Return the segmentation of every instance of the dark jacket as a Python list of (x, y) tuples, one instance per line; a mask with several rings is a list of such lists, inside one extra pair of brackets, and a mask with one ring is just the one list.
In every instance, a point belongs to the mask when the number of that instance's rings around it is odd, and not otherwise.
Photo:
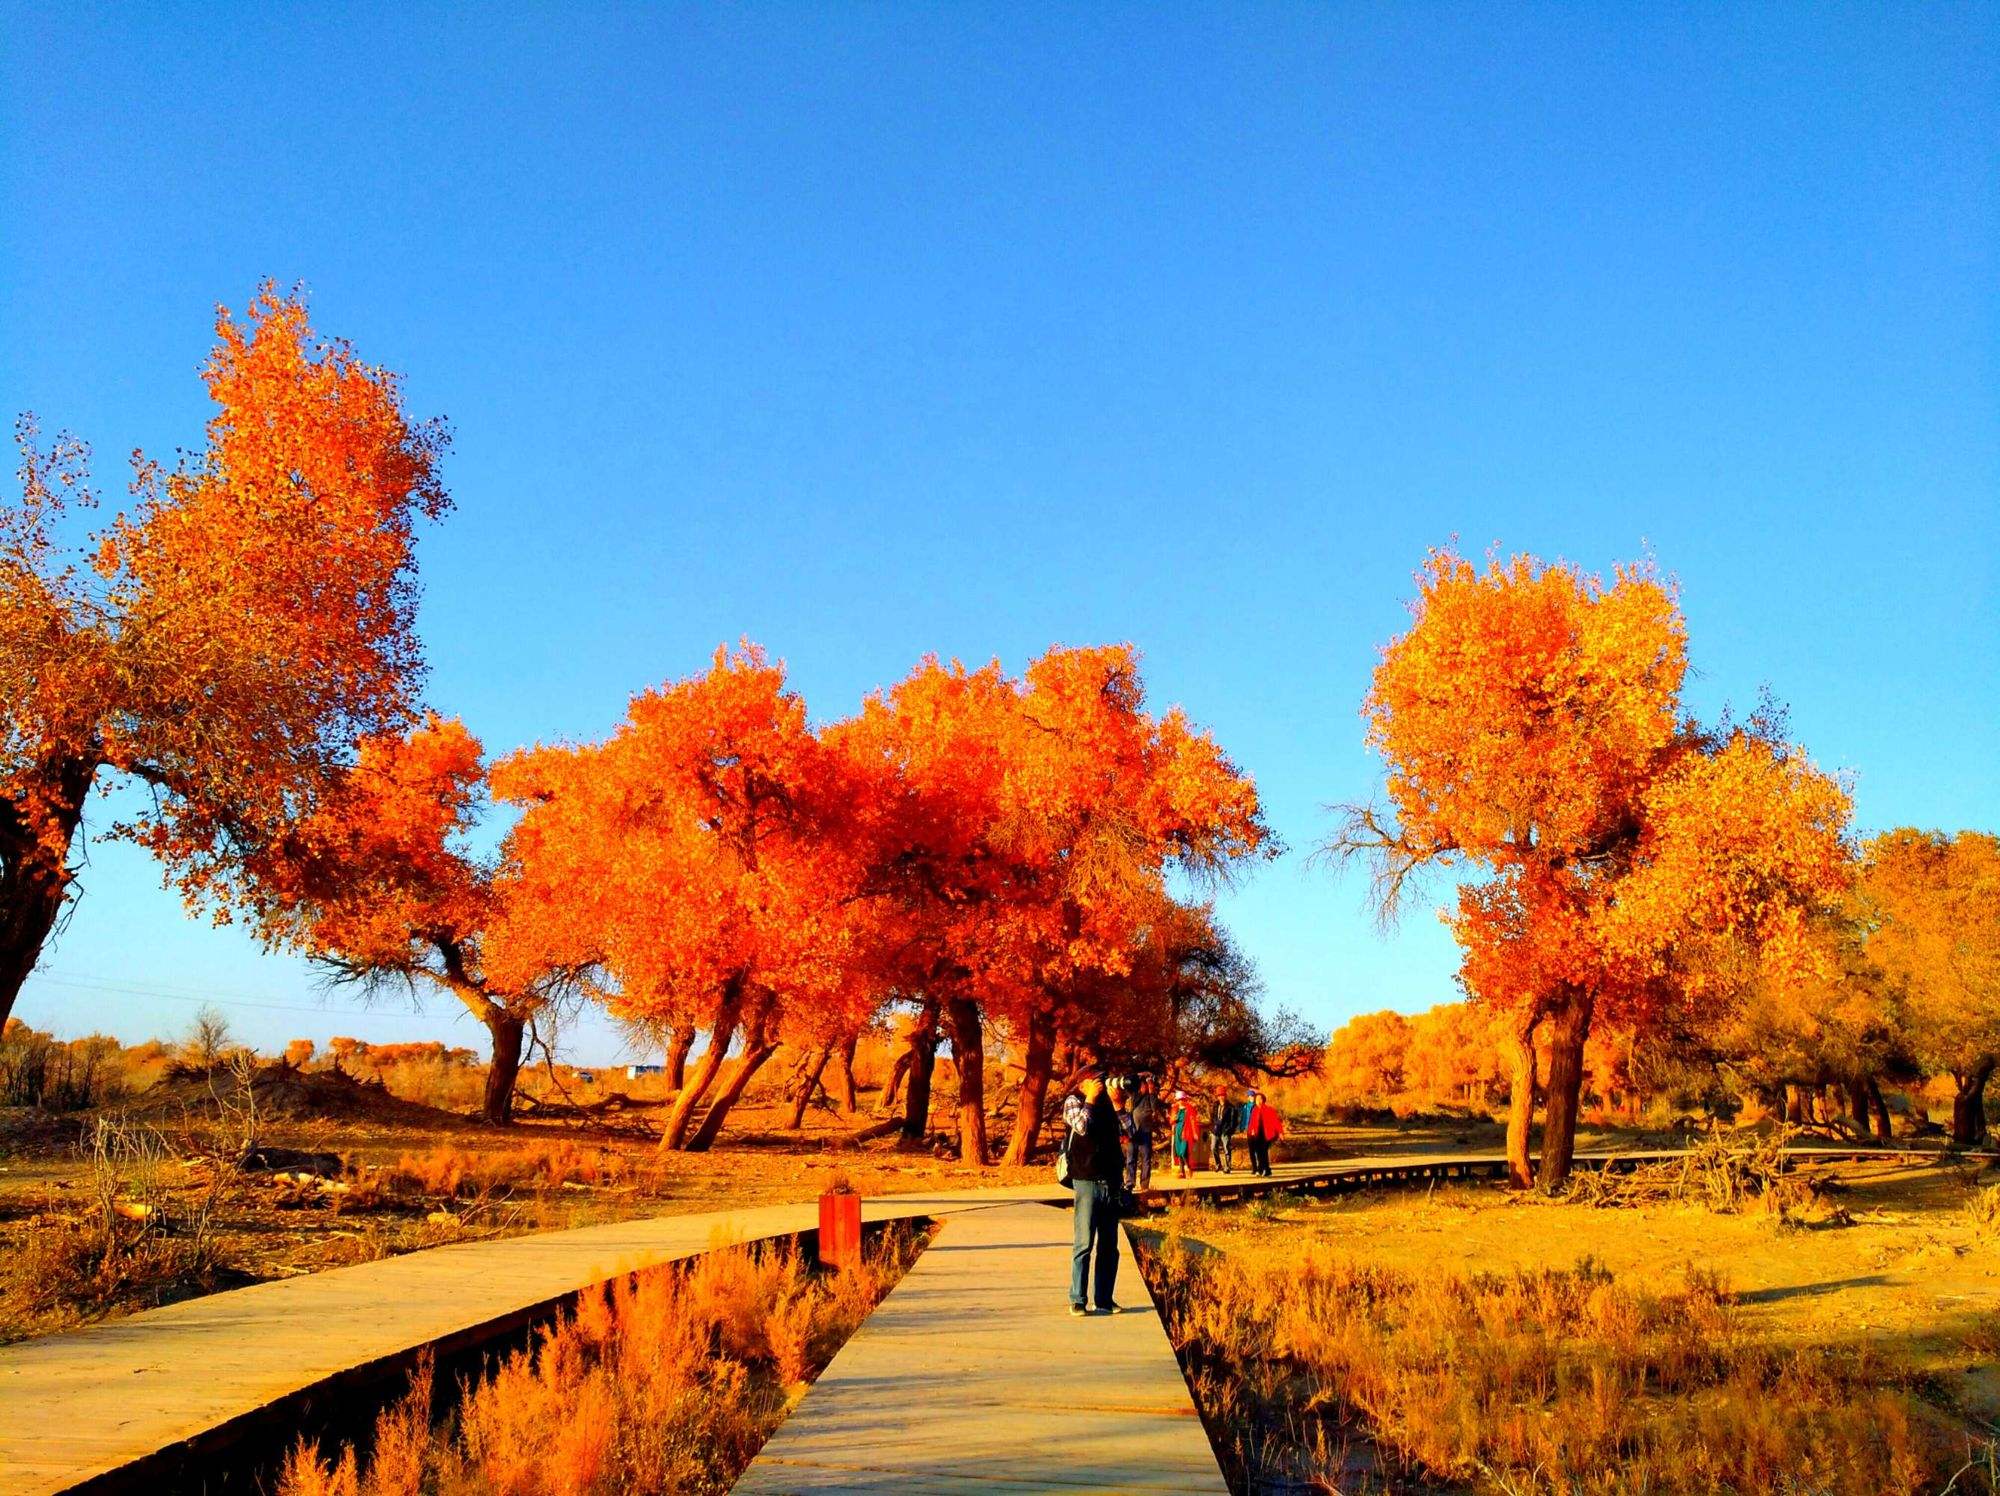
[(1140, 1136), (1150, 1138), (1157, 1128), (1159, 1120), (1159, 1106), (1155, 1097), (1143, 1094), (1134, 1101), (1131, 1112), (1134, 1133)]
[(1070, 1176), (1074, 1179), (1114, 1182), (1123, 1181), (1124, 1163), (1117, 1112), (1107, 1094), (1101, 1093), (1096, 1101), (1089, 1104), (1086, 1128), (1080, 1133), (1072, 1132), (1068, 1138)]

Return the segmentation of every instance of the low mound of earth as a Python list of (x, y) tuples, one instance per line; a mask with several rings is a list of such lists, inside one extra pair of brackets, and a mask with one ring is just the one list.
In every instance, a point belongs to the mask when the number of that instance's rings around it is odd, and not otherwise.
[(378, 1079), (357, 1079), (336, 1068), (300, 1070), (278, 1060), (257, 1068), (246, 1087), (239, 1075), (220, 1069), (209, 1071), (177, 1066), (158, 1084), (141, 1094), (126, 1110), (133, 1116), (151, 1119), (253, 1105), (259, 1119), (343, 1121), (433, 1129), (472, 1125), (467, 1117), (393, 1095)]

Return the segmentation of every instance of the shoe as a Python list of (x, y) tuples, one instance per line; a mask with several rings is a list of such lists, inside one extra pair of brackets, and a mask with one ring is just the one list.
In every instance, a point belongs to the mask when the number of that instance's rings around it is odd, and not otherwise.
[(1088, 1311), (1083, 1305), (1075, 1304), (1071, 1304), (1068, 1311), (1070, 1316), (1079, 1318), (1087, 1316)]
[(1101, 1314), (1115, 1314), (1120, 1312), (1120, 1306), (1114, 1302), (1106, 1304), (1099, 1304), (1096, 1311)]

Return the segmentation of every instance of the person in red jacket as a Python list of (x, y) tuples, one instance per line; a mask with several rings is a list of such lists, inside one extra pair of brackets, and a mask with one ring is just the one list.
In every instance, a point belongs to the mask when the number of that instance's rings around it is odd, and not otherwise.
[(1261, 1093), (1253, 1092), (1246, 1130), (1253, 1175), (1268, 1177), (1272, 1174), (1270, 1159), (1270, 1147), (1283, 1133), (1283, 1120), (1275, 1107), (1271, 1106)]

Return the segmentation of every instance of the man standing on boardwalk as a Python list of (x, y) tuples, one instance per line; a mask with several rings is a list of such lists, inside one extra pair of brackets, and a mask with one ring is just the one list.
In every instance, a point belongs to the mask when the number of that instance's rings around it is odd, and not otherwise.
[(1211, 1164), (1214, 1169), (1225, 1174), (1232, 1173), (1234, 1135), (1239, 1129), (1243, 1108), (1237, 1103), (1231, 1101), (1226, 1086), (1217, 1086), (1210, 1126), (1210, 1142)]
[(1155, 1131), (1160, 1121), (1160, 1107), (1154, 1077), (1146, 1075), (1139, 1078), (1138, 1094), (1131, 1107), (1131, 1132), (1124, 1184), (1128, 1195), (1149, 1189)]
[(1101, 1070), (1093, 1066), (1083, 1072), (1075, 1089), (1064, 1099), (1063, 1112), (1070, 1179), (1074, 1197), (1073, 1256), (1070, 1289), (1070, 1313), (1078, 1318), (1088, 1313), (1086, 1289), (1090, 1288), (1098, 1313), (1116, 1312), (1114, 1293), (1118, 1264), (1118, 1220), (1124, 1165), (1118, 1116), (1107, 1094)]

